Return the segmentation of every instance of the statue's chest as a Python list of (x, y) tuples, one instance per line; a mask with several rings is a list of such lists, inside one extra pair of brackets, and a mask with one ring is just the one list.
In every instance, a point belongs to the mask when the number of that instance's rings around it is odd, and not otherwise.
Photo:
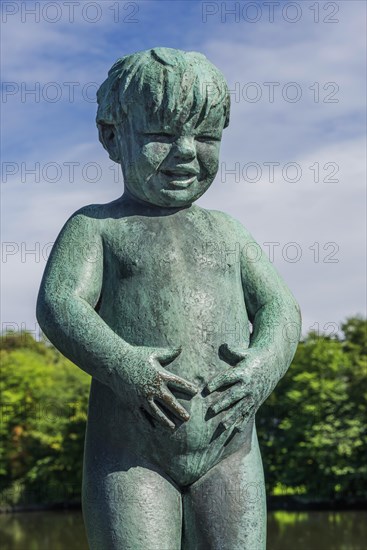
[(224, 234), (221, 228), (212, 227), (202, 224), (194, 224), (187, 220), (172, 220), (165, 218), (159, 220), (155, 219), (135, 220), (124, 224), (123, 228), (115, 226), (115, 231), (109, 231), (105, 238), (105, 264), (107, 268), (118, 272), (122, 277), (143, 276), (164, 278), (178, 280), (185, 278), (204, 278), (236, 276), (239, 272), (239, 246), (237, 242), (232, 242), (229, 236)]

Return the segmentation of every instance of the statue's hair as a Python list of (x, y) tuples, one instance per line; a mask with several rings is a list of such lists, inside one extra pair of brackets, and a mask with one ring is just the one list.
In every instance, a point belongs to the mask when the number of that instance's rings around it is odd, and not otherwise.
[(168, 48), (155, 48), (149, 50), (141, 51), (118, 59), (108, 73), (108, 77), (99, 88), (97, 94), (98, 109), (96, 121), (99, 128), (105, 125), (115, 125), (123, 122), (131, 107), (144, 109), (148, 116), (157, 116), (164, 127), (177, 118), (182, 122), (195, 117), (198, 124), (205, 118), (211, 109), (219, 109), (223, 116), (223, 128), (229, 125), (230, 96), (227, 84), (222, 74), (202, 53), (190, 52)]

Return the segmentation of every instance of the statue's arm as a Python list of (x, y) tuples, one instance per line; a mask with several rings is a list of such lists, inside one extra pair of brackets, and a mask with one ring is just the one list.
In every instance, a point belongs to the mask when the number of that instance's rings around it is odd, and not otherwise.
[[(299, 340), (301, 328), (301, 318), (300, 309), (294, 297), (265, 254), (247, 231), (241, 225), (241, 275), (246, 307), (250, 321), (254, 327), (250, 343), (250, 348), (268, 357), (268, 363), (271, 368), (269, 375), (273, 380), (274, 386), (286, 372), (294, 356)], [(255, 249), (258, 253), (254, 254)]]
[(210, 394), (222, 389), (211, 406), (212, 413), (217, 414), (227, 410), (221, 421), (225, 429), (236, 426), (241, 430), (255, 413), (273, 390), (290, 365), (298, 344), (301, 325), (301, 320), (299, 307), (293, 296), (266, 256), (248, 232), (237, 222), (227, 218), (231, 225), (235, 224), (235, 240), (240, 243), (241, 256), (240, 261), (243, 292), (248, 317), (253, 326), (249, 347), (244, 344), (234, 345), (226, 343), (220, 347), (220, 355), (231, 367), (217, 375), (206, 385)]
[(110, 385), (114, 372), (114, 368), (120, 364), (123, 357), (129, 352), (130, 346), (112, 331), (94, 309), (100, 297), (103, 273), (103, 245), (101, 236), (98, 230), (98, 221), (79, 211), (68, 220), (54, 245), (44, 273), (37, 301), (37, 319), (42, 329), (51, 342), (67, 357), (83, 370), (103, 383)]

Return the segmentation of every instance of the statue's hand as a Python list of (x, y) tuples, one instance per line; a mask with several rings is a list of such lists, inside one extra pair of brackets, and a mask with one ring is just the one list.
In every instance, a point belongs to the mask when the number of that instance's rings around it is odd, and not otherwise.
[(245, 349), (237, 348), (224, 344), (220, 349), (220, 353), (226, 362), (230, 364), (231, 368), (213, 378), (207, 385), (207, 390), (211, 393), (220, 390), (224, 390), (215, 402), (211, 405), (210, 409), (215, 415), (227, 409), (228, 409), (221, 422), (225, 429), (235, 425), (238, 426), (255, 414), (257, 410), (271, 391), (271, 384), (266, 375), (269, 358), (268, 354), (252, 348)]
[(167, 371), (163, 365), (169, 364), (181, 353), (181, 349), (154, 348), (142, 347), (137, 347), (132, 350), (127, 359), (128, 365), (128, 373), (123, 377), (122, 384), (125, 388), (126, 393), (126, 383), (129, 390), (129, 397), (133, 397), (135, 402), (138, 401), (139, 405), (163, 426), (172, 430), (175, 429), (175, 425), (159, 406), (160, 402), (164, 406), (182, 421), (186, 421), (190, 418), (188, 413), (171, 392), (169, 387), (193, 396), (197, 393), (198, 389), (195, 385)]

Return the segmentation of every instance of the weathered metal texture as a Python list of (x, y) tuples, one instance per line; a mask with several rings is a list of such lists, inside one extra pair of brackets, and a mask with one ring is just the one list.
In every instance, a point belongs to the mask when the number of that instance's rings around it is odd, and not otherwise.
[(265, 546), (265, 497), (262, 466), (254, 422), (255, 413), (288, 368), (296, 349), (300, 327), (300, 314), (295, 299), (246, 229), (238, 222), (222, 212), (205, 210), (193, 204), (209, 187), (217, 174), (222, 131), (229, 123), (229, 93), (223, 76), (202, 54), (159, 47), (119, 59), (98, 91), (98, 124), (100, 139), (112, 159), (122, 165), (125, 185), (124, 195), (110, 203), (83, 207), (67, 221), (56, 242), (46, 268), (39, 295), (37, 309), (38, 320), (47, 336), (63, 354), (92, 376), (84, 459), (83, 510), (91, 550), (173, 550), (184, 549), (263, 550)]

